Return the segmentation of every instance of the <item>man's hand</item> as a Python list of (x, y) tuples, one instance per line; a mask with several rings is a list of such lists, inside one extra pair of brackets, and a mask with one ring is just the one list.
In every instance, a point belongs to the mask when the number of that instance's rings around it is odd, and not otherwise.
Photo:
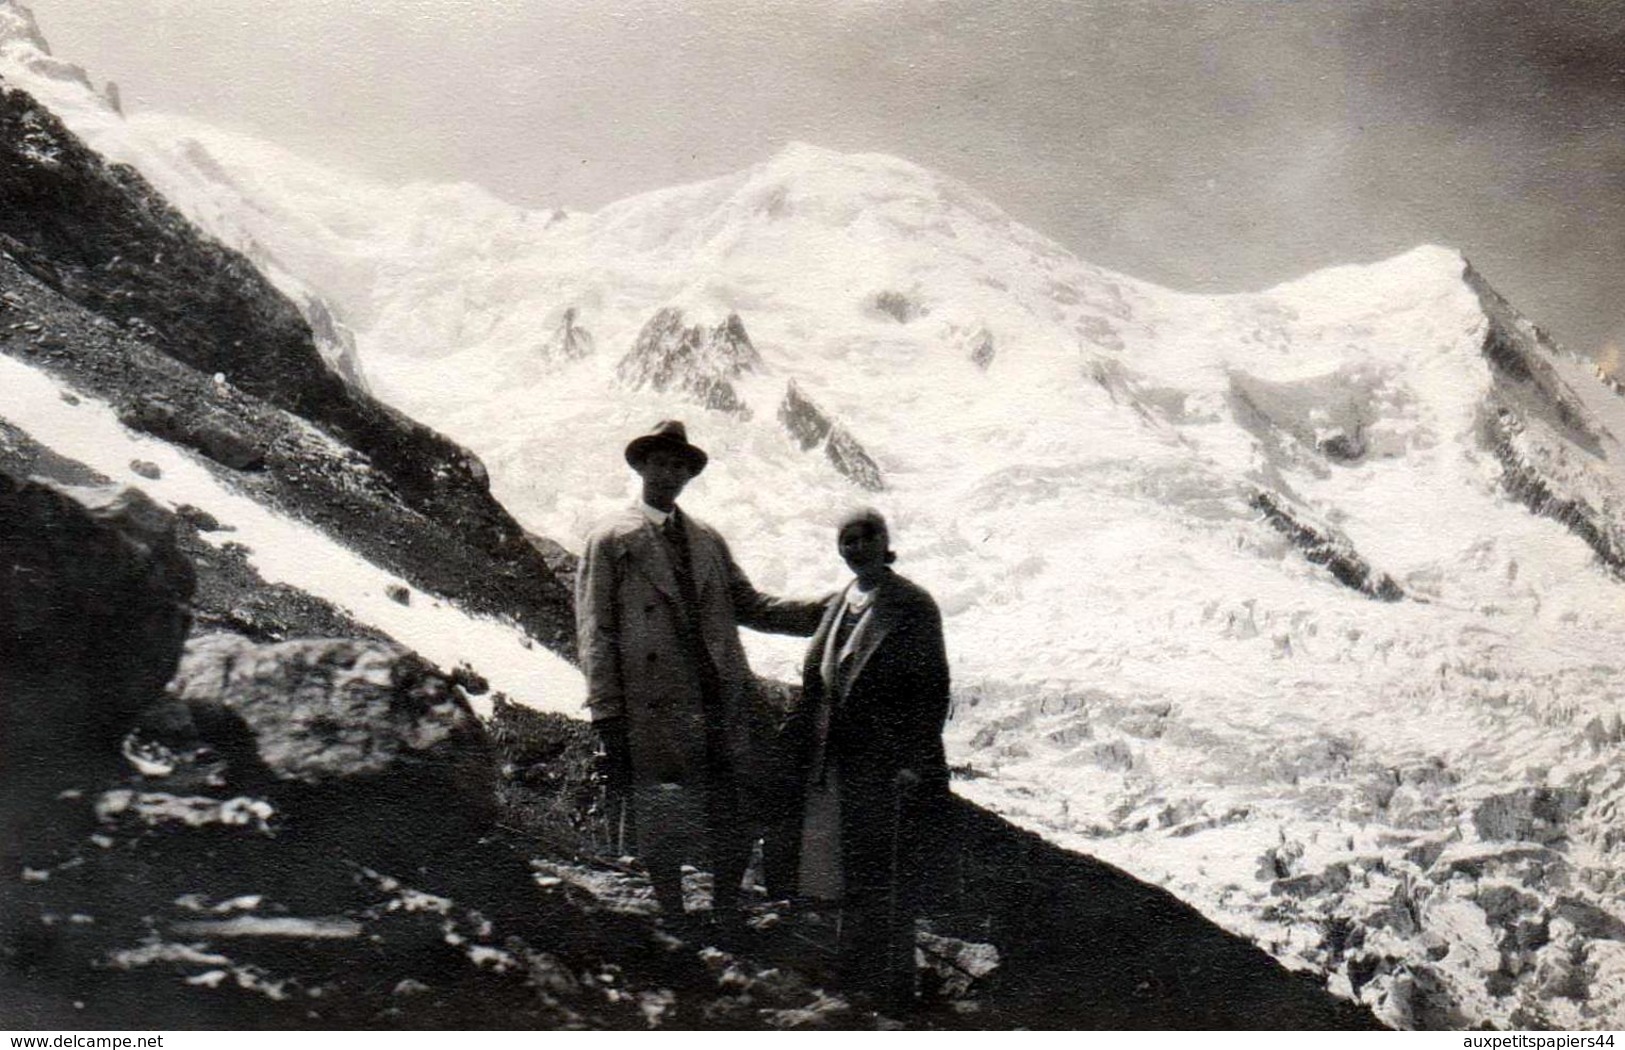
[(596, 720), (592, 726), (598, 742), (598, 750), (595, 759), (595, 770), (603, 779), (609, 796), (616, 799), (628, 797), (632, 784), (632, 768), (627, 721), (623, 715)]

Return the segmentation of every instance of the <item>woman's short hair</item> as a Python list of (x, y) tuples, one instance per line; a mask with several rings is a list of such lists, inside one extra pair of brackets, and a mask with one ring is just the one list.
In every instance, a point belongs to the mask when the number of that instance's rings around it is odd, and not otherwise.
[(867, 526), (886, 538), (888, 547), (886, 558), (887, 564), (895, 563), (897, 555), (890, 548), (889, 527), (885, 518), (878, 510), (872, 507), (860, 507), (851, 510), (841, 516), (837, 526), (837, 537), (850, 526), (859, 525)]

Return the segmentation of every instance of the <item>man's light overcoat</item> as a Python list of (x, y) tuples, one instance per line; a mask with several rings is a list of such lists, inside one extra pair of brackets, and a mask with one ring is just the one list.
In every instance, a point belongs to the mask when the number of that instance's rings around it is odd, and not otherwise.
[[(633, 506), (600, 529), (589, 541), (578, 575), (577, 612), (581, 660), (593, 718), (626, 717), (634, 781), (642, 787), (664, 784), (702, 785), (706, 777), (706, 737), (701, 675), (684, 649), (678, 617), (685, 613), (670, 544), (638, 506)], [(823, 603), (775, 599), (757, 592), (733, 560), (725, 542), (715, 530), (685, 513), (698, 605), (691, 613), (718, 675), (718, 702), (732, 768), (747, 781), (762, 752), (748, 730), (754, 683), (736, 627), (807, 636), (818, 626)]]

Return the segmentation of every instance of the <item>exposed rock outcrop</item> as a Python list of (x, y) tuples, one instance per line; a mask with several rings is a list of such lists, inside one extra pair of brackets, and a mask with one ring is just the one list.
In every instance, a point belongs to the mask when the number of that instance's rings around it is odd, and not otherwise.
[(650, 388), (658, 391), (679, 390), (709, 409), (750, 419), (751, 411), (740, 398), (731, 380), (760, 368), (761, 360), (737, 314), (730, 314), (727, 319), (710, 330), (700, 325), (686, 326), (683, 312), (675, 307), (663, 307), (643, 326), (632, 348), (617, 366), (617, 379), (632, 389)]
[(387, 643), (344, 639), (301, 640), (261, 646), (231, 634), (212, 634), (191, 640), (169, 690), (185, 708), (198, 739), (226, 757), (228, 784), (272, 799), (287, 815), (290, 832), (327, 834), (352, 857), (391, 872), (413, 871), (434, 858), (452, 858), (487, 832), (495, 816), (495, 771), (489, 739), (454, 682), (405, 649)]
[(876, 492), (885, 490), (884, 480), (879, 467), (846, 428), (830, 419), (812, 400), (806, 397), (792, 378), (779, 407), (778, 418), (789, 435), (804, 452), (821, 445), (834, 468), (861, 488)]
[(990, 367), (995, 357), (995, 346), (992, 332), (985, 327), (979, 327), (971, 333), (967, 342), (969, 359), (979, 368), (985, 371)]
[(323, 358), (344, 381), (358, 391), (364, 392), (368, 390), (362, 371), (354, 334), (350, 327), (339, 320), (330, 304), (318, 296), (306, 296), (301, 310), (310, 328), (318, 349)]
[(594, 337), (588, 329), (578, 323), (578, 310), (572, 305), (566, 309), (557, 327), (543, 348), (544, 355), (550, 359), (568, 361), (581, 359), (592, 355), (596, 349)]
[(363, 453), (392, 478), (404, 500), (419, 513), (455, 522), (460, 531), (490, 550), (525, 550), (519, 527), (463, 465), (467, 454), (449, 440), (354, 390), (324, 365), (301, 312), (239, 254), (205, 238), (129, 167), (105, 164), (26, 93), (0, 84), (0, 196), (8, 206), (0, 213), (0, 247), (21, 267), (66, 298), (134, 333), (155, 349), (207, 375), (222, 374), (233, 387), (310, 420)]
[(257, 437), (233, 415), (223, 408), (210, 406), (199, 412), (183, 412), (171, 399), (156, 394), (127, 407), (120, 415), (120, 420), (129, 427), (195, 450), (222, 465), (238, 471), (256, 471), (265, 468), (265, 455), (261, 439)]
[(870, 297), (867, 304), (870, 309), (901, 324), (906, 324), (928, 313), (928, 309), (916, 298), (907, 294), (893, 290), (886, 290), (876, 293)]
[(40, 77), (76, 83), (116, 113), (120, 111), (119, 94), (116, 84), (108, 82), (104, 91), (98, 92), (83, 67), (54, 56), (48, 43), (40, 32), (32, 12), (20, 3), (0, 2), (0, 54)]
[(104, 164), (23, 92), (0, 87), (0, 262), (0, 289), (8, 322), (0, 331), (0, 351), (50, 372), (69, 387), (111, 403), (127, 424), (199, 452), (233, 471), (254, 471), (254, 498), (320, 526), (366, 557), (425, 591), (456, 600), (471, 610), (514, 618), (536, 639), (569, 658), (575, 652), (570, 598), (505, 509), (490, 494), (487, 472), (469, 452), (354, 389), (324, 365), (301, 313), (237, 255), (203, 238), (130, 170)]
[(1370, 597), (1385, 601), (1397, 601), (1406, 597), (1403, 588), (1387, 574), (1375, 571), (1354, 549), (1347, 540), (1307, 524), (1297, 516), (1276, 496), (1264, 491), (1255, 491), (1248, 503), (1263, 514), (1267, 523), (1290, 540), (1311, 563), (1325, 566), (1339, 582)]
[(188, 630), (195, 575), (174, 539), (175, 517), (134, 488), (63, 489), (0, 475), (0, 641), (0, 708), (3, 712), (8, 804), (15, 790), (38, 782), (44, 790), (66, 786), (43, 782), (74, 771), (77, 763), (116, 757), (119, 743), (143, 708), (161, 696)]

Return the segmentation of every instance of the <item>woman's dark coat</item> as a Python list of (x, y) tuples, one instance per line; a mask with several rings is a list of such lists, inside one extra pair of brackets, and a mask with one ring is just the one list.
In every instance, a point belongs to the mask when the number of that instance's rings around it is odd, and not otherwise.
[(839, 758), (843, 783), (878, 788), (892, 784), (901, 770), (910, 770), (920, 779), (915, 795), (946, 790), (948, 775), (941, 734), (949, 711), (949, 675), (940, 612), (928, 592), (904, 577), (889, 571), (875, 590), (870, 613), (858, 624), (848, 645), (851, 654), (833, 668), (833, 690), (826, 688), (824, 666), (828, 635), (841, 620), (844, 594), (828, 598), (823, 617), (811, 642), (803, 671), (802, 727), (808, 754), (808, 776), (816, 781), (830, 757)]
[(941, 735), (949, 710), (949, 677), (940, 612), (927, 591), (890, 571), (874, 589), (872, 603), (838, 653), (828, 642), (843, 618), (845, 594), (830, 598), (804, 664), (804, 696), (794, 727), (805, 755), (808, 798), (831, 791), (838, 800), (839, 864), (844, 920), (840, 961), (844, 982), (901, 1004), (912, 995), (914, 972), (914, 920), (939, 892), (948, 832), (948, 773)]
[(840, 859), (845, 907), (882, 922), (882, 912), (898, 919), (915, 915), (933, 891), (944, 841), (949, 776), (941, 736), (949, 709), (949, 678), (940, 611), (925, 589), (890, 571), (875, 588), (871, 608), (854, 629), (842, 659), (834, 659), (828, 640), (843, 616), (844, 593), (832, 596), (810, 645), (804, 669), (804, 696), (791, 727), (793, 747), (803, 756), (804, 782), (812, 792), (833, 767), (838, 782)]

